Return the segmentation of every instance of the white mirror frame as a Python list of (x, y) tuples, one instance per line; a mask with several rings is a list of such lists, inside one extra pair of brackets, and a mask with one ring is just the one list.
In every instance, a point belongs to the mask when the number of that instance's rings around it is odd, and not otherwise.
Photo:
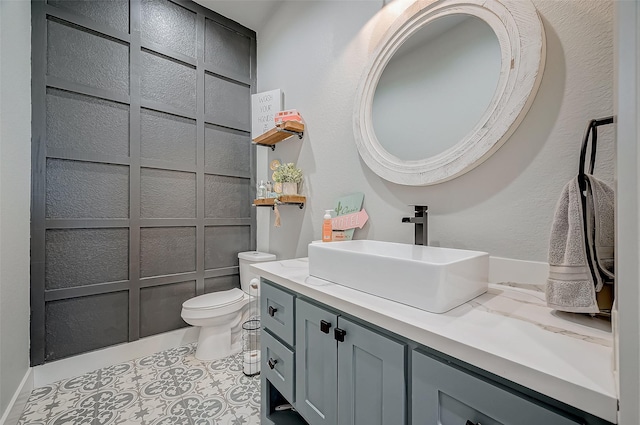
[[(479, 165), (497, 150), (510, 137), (522, 120), (533, 102), (542, 78), (546, 53), (544, 28), (533, 4), (528, 0), (415, 0), (393, 23), (374, 52), (358, 87), (354, 115), (354, 134), (358, 150), (365, 163), (379, 176), (389, 181), (403, 185), (420, 186), (442, 183), (464, 174)], [(381, 76), (387, 64), (404, 42), (420, 29), (434, 20), (452, 14), (468, 14), (484, 20), (494, 31), (498, 39), (501, 51), (501, 70), (496, 90), (487, 109), (470, 133), (455, 145), (439, 154), (428, 158), (409, 161), (400, 159), (386, 151), (375, 135), (372, 119), (372, 108), (375, 91)], [(416, 143), (428, 143), (429, 134), (415, 134)], [(398, 123), (398, 125), (410, 125), (410, 123)]]

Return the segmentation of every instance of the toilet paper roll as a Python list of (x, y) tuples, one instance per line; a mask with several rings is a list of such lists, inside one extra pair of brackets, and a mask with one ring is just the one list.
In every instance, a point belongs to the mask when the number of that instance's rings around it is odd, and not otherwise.
[(249, 295), (253, 297), (259, 297), (260, 293), (260, 282), (259, 278), (254, 278), (250, 281), (249, 290)]
[(257, 374), (260, 370), (260, 359), (261, 355), (259, 350), (251, 350), (243, 354), (243, 370), (244, 374), (248, 375), (252, 375)]

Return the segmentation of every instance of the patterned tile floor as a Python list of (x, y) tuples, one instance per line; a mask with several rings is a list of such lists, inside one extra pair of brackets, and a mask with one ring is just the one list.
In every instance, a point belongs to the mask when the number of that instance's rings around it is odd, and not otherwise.
[(74, 425), (87, 424), (96, 425), (119, 424), (165, 425), (258, 425), (260, 408), (260, 376), (248, 377), (242, 373), (242, 355), (237, 355), (213, 362), (202, 362), (194, 358), (195, 343), (94, 371), (81, 376), (61, 381), (33, 390), (18, 425), (34, 424), (39, 425)]

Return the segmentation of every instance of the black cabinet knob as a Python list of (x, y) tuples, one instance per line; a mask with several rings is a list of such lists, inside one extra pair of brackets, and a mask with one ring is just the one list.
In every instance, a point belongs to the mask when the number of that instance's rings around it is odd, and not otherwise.
[(469, 420), (467, 420), (465, 424), (466, 425), (482, 425), (478, 422), (479, 423), (475, 423)]
[(277, 364), (277, 360), (273, 359), (274, 358), (269, 358), (268, 361), (268, 365), (270, 369), (274, 369), (276, 364)]
[(272, 307), (274, 306), (269, 306), (268, 308), (268, 312), (269, 316), (273, 317), (278, 310), (279, 309)]
[(342, 329), (338, 328), (335, 328), (334, 332), (334, 336), (337, 341), (340, 342), (344, 342), (344, 338), (346, 334), (346, 331)]
[(331, 327), (332, 326), (331, 323), (324, 320), (321, 320), (320, 325), (320, 329), (323, 333), (328, 334)]

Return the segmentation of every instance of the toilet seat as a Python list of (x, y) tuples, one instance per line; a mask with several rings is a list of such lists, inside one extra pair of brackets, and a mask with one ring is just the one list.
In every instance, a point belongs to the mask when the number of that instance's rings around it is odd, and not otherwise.
[(204, 310), (217, 309), (235, 304), (244, 300), (245, 293), (237, 287), (229, 290), (210, 293), (198, 296), (185, 301), (182, 306), (184, 310)]
[(204, 294), (185, 301), (182, 305), (181, 317), (187, 324), (199, 328), (198, 342), (195, 354), (196, 359), (204, 361), (211, 361), (223, 358), (241, 351), (242, 347), (242, 325), (245, 321), (255, 317), (258, 312), (259, 276), (250, 269), (250, 265), (256, 263), (276, 260), (276, 255), (254, 251), (238, 253), (238, 264), (240, 280), (240, 287), (228, 290)]

